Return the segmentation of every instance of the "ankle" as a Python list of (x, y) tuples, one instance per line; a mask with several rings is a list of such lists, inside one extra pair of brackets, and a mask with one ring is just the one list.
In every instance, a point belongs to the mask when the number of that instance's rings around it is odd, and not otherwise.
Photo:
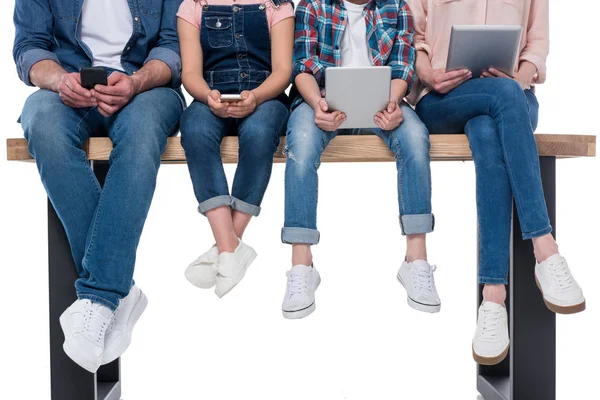
[(217, 242), (217, 246), (219, 251), (219, 254), (226, 252), (231, 253), (233, 253), (238, 246), (240, 241), (236, 235), (231, 235)]
[(422, 260), (427, 261), (426, 240), (426, 234), (416, 234), (414, 235), (407, 235), (407, 249), (405, 258), (407, 262), (413, 262), (417, 260)]
[(506, 300), (506, 289), (504, 285), (498, 284), (485, 284), (483, 291), (483, 300), (492, 302), (497, 304), (504, 305)]
[(313, 259), (310, 245), (293, 245), (292, 260), (292, 266), (301, 265), (311, 266), (313, 262)]
[(557, 243), (556, 242), (551, 234), (548, 234), (541, 237), (535, 238), (532, 240), (534, 248), (534, 254), (536, 259), (539, 264), (544, 261), (553, 255), (559, 252)]

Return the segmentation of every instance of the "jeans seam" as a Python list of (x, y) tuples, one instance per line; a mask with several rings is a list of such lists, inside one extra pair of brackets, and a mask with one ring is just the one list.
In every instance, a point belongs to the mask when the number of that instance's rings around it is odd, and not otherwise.
[(398, 136), (396, 132), (392, 133), (393, 137), (393, 144), (395, 148), (394, 150), (398, 164), (398, 173), (400, 177), (400, 182), (398, 186), (400, 207), (401, 215), (405, 214), (405, 207), (403, 195), (404, 191), (403, 165), (403, 161), (402, 156), (400, 152), (400, 146), (398, 142)]
[[(97, 225), (98, 221), (102, 208), (104, 197), (105, 196), (101, 195), (97, 207), (95, 217), (92, 223), (93, 225), (92, 233), (88, 245), (85, 250), (84, 257), (82, 261), (82, 265), (85, 269), (84, 265), (88, 263), (87, 262), (89, 254), (93, 249), (93, 245), (95, 244), (95, 240), (97, 231)], [(111, 168), (109, 168), (104, 182), (108, 181), (111, 174)]]

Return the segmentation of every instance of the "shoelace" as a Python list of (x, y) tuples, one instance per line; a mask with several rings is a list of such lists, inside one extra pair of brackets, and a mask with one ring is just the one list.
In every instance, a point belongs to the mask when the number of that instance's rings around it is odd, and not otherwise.
[(481, 338), (488, 341), (493, 340), (498, 336), (498, 330), (500, 322), (500, 311), (485, 310), (484, 308), (483, 313), (483, 319), (482, 328), (480, 334)]
[(432, 265), (430, 270), (423, 268), (414, 268), (416, 272), (412, 274), (414, 288), (420, 291), (426, 291), (432, 294), (433, 290), (433, 284), (434, 280), (433, 273), (436, 271), (437, 267), (436, 265)]
[(559, 291), (566, 291), (572, 289), (576, 285), (567, 263), (563, 260), (556, 262), (548, 262), (550, 272), (553, 279), (558, 288)]
[(288, 291), (290, 299), (295, 295), (299, 295), (303, 294), (308, 293), (308, 276), (303, 274), (293, 274), (289, 273), (288, 276), (289, 277), (288, 282)]
[(90, 302), (87, 302), (86, 307), (86, 312), (84, 320), (83, 334), (91, 340), (99, 344), (103, 344), (104, 336), (109, 325), (110, 321), (106, 319), (97, 312), (100, 305), (94, 304)]

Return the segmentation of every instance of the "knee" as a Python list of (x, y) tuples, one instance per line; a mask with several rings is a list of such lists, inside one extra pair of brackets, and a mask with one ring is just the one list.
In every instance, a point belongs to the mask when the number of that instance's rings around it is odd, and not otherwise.
[(255, 128), (250, 132), (245, 132), (239, 136), (239, 141), (240, 155), (254, 159), (258, 161), (265, 159), (272, 160), (274, 154), (277, 150), (280, 140), (279, 132), (275, 128), (271, 128), (268, 126), (260, 126)]
[[(298, 173), (314, 168), (317, 169), (320, 164), (320, 159), (323, 149), (323, 136), (314, 130), (306, 129), (294, 129), (288, 130), (286, 147), (284, 151), (287, 158), (287, 164), (293, 164)], [(307, 122), (312, 123), (312, 121)]]
[(218, 118), (210, 110), (206, 105), (200, 103), (194, 102), (183, 114), (180, 121), (181, 141), (182, 145), (186, 151), (202, 151), (209, 147), (220, 147), (221, 134), (212, 122), (214, 118)]
[(479, 116), (468, 121), (465, 128), (474, 161), (478, 164), (485, 162), (493, 163), (502, 158), (502, 149), (496, 124), (493, 118), (486, 116)]
[(429, 132), (423, 123), (413, 123), (404, 125), (404, 123), (398, 128), (392, 132), (394, 142), (393, 144), (393, 148), (396, 158), (400, 157), (405, 160), (412, 160), (419, 163), (428, 163), (430, 160), (430, 141)]
[(519, 83), (512, 79), (508, 78), (493, 78), (492, 80), (494, 87), (493, 92), (499, 102), (503, 105), (525, 103), (526, 99), (522, 88)]

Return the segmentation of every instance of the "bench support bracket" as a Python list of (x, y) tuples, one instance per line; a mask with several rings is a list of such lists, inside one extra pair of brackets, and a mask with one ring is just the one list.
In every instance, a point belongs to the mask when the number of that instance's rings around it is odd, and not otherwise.
[[(51, 400), (119, 400), (121, 395), (120, 370), (120, 360), (116, 361), (100, 368), (96, 374), (91, 374), (72, 361), (64, 352), (62, 347), (64, 336), (59, 321), (60, 316), (76, 299), (74, 283), (78, 277), (67, 237), (64, 228), (51, 203), (48, 200), (48, 240), (49, 262), (49, 307), (51, 374)], [(94, 172), (102, 186), (108, 169), (108, 164), (95, 162)]]
[[(555, 314), (548, 310), (538, 289), (534, 277), (535, 259), (531, 240), (523, 240), (516, 209), (513, 204), (513, 216), (508, 296), (506, 305), (509, 311), (509, 324), (511, 343), (509, 355), (503, 362), (495, 366), (478, 366), (477, 389), (486, 400), (556, 400), (556, 321)], [(556, 163), (555, 157), (540, 157), (541, 172), (545, 198), (551, 224), (556, 234), (556, 181), (555, 177)], [(482, 285), (479, 285), (478, 307), (482, 300)]]

